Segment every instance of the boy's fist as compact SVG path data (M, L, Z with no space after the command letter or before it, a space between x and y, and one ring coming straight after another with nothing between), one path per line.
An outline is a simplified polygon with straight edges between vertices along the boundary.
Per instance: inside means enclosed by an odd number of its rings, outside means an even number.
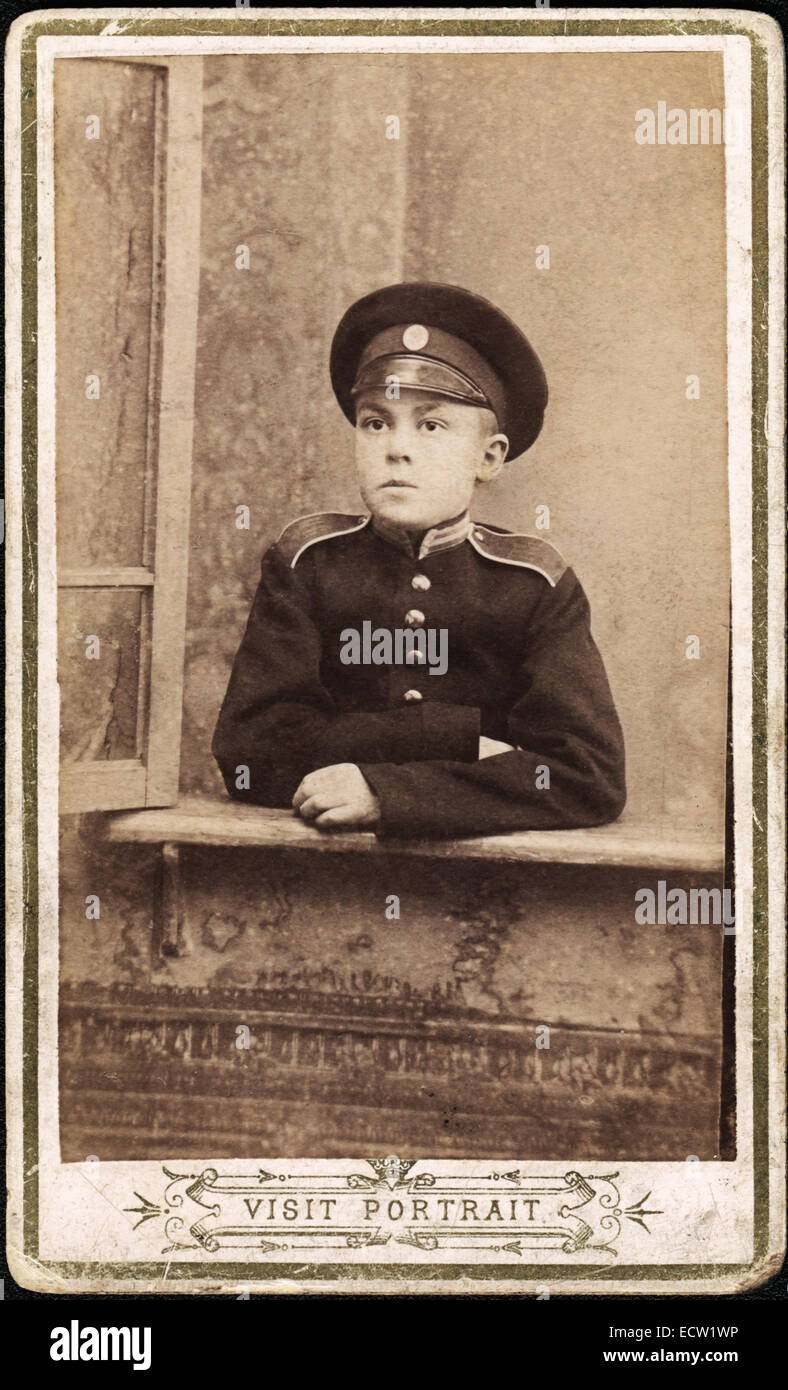
M293 797L292 804L297 814L321 828L375 827L380 817L379 802L356 764L345 763L321 768L311 773L302 780Z

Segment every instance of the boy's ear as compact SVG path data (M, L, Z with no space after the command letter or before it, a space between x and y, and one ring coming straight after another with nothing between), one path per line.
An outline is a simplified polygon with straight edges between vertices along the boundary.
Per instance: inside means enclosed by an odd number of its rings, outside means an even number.
M477 469L477 482L490 482L497 478L503 468L510 442L505 434L497 434L492 436L486 441L483 456Z

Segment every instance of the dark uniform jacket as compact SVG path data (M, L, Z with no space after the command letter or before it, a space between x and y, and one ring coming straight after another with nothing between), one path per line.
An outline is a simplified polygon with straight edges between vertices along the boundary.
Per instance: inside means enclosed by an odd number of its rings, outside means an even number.
M466 836L519 830L590 826L616 819L625 802L623 737L602 662L589 630L589 605L578 579L547 541L470 523L449 548L421 548L418 555L378 533L368 517L322 514L294 522L262 559L262 575L216 729L213 750L232 798L275 807L288 807L300 780L312 770L340 763L356 763L381 802L380 836ZM340 657L345 629L403 629L413 609L425 627L448 630L448 665L444 675L430 675L428 665L343 665ZM478 760L480 734L515 745L516 749ZM238 787L238 768L249 768L249 789Z

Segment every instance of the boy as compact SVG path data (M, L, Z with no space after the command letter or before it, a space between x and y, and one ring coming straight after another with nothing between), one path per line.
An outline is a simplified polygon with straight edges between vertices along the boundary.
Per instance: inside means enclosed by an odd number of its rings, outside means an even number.
M332 385L343 412L355 427L357 475L366 514L320 514L293 521L262 560L262 576L214 735L213 750L232 798L265 805L287 807L321 830L373 828L379 836L459 836L601 824L619 816L625 801L623 739L602 662L590 634L588 604L580 584L554 547L544 540L471 522L469 508L476 483L489 483L538 437L548 394L540 361L519 329L489 302L453 285L405 282L367 295L346 311L330 350Z

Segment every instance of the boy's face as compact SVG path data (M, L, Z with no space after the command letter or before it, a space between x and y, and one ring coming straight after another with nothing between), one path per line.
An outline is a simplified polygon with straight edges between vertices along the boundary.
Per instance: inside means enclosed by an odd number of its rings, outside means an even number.
M399 399L387 400L384 390L365 392L358 398L356 416L355 455L359 488L365 504L373 515L411 529L427 529L462 513L468 507L476 481L491 481L501 470L509 442L498 430L493 412L403 387Z

